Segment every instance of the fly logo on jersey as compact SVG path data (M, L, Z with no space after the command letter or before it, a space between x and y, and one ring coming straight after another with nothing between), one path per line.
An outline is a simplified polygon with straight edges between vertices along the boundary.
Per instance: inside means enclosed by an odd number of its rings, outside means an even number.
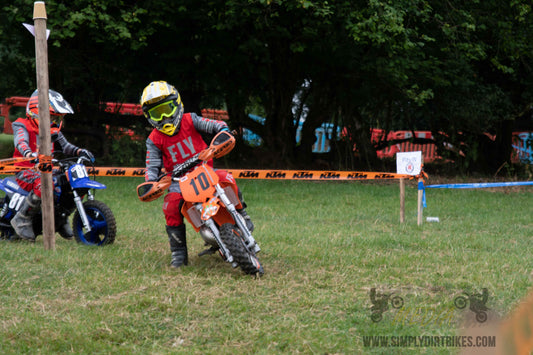
M191 135L183 140L167 147L169 153L173 162L178 164L178 161L186 160L188 158L192 156L196 153ZM183 158L178 160L178 156L179 157Z
M226 178L226 179L232 183L235 183L235 181L233 177L230 173L227 173Z

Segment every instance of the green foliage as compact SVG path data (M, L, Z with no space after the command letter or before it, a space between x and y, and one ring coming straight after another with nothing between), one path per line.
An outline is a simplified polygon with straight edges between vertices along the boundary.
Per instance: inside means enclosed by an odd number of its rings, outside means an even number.
M397 183L270 181L238 180L256 227L255 236L261 245L260 259L265 266L265 276L254 280L222 261L218 255L197 256L206 246L190 226L187 231L190 265L177 273L169 267L170 253L161 210L162 199L152 203L140 203L134 190L143 178L97 178L109 188L97 191L96 198L108 204L116 216L118 228L115 244L99 248L90 248L56 237L56 251L44 251L40 235L35 244L0 242L0 257L3 263L0 304L4 327L0 327L0 347L4 354L64 353L93 354L235 354L266 354L323 353L334 354L390 353L390 349L364 347L362 337L368 335L392 336L459 335L473 329L489 336L480 322L462 323L473 312L454 308L453 299L464 292L480 292L483 287L488 289L489 322L505 317L528 294L531 284L529 277L533 265L529 253L533 233L530 211L519 206L531 206L533 197L529 189L453 190L427 189L427 215L440 217L440 223L416 224L417 184L406 183L406 224L399 224ZM393 291L404 299L404 307L399 310L390 308L378 324L371 321L370 288L383 292ZM450 348L397 348L401 352L450 353Z
M468 139L446 142L455 146L477 144L485 131L500 137L479 151L488 151L497 167L510 157L510 124L532 106L533 99L531 63L533 59L533 12L530 2L525 0L450 1L408 0L389 1L257 0L238 1L232 0L185 0L173 5L161 0L135 3L125 1L73 0L67 4L53 0L47 2L48 24L52 31L49 43L50 86L59 91L77 108L77 129L102 127L107 118L98 115L100 101L137 102L142 88L150 81L164 79L178 86L187 111L200 112L204 104L227 108L233 128L246 127L261 135L270 154L289 165L309 161L315 128L323 122L333 122L347 129L349 145L359 147L359 156L353 157L351 148L334 152L352 168L366 164L375 166L375 151L370 143L369 128L400 129L428 129L437 134ZM31 93L35 87L34 40L20 24L31 21L32 0L14 0L0 7L0 35L10 40L0 43L0 98ZM295 147L295 122L301 112L295 106L308 108L301 147ZM248 108L258 103L266 118L264 127L247 118ZM470 156L470 169L484 165L480 154ZM302 93L300 103L293 99Z
M0 134L0 159L8 158L12 157L14 150L14 146L13 135L3 134L4 133Z
M102 163L113 164L110 166L142 167L145 165L146 151L146 146L144 141L136 140L132 140L130 136L113 137L109 158L103 160Z

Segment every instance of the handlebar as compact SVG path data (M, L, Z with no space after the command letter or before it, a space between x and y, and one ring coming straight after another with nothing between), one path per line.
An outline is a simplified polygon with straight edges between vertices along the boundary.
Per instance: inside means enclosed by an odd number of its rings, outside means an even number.
M199 153L197 153L197 154L190 158L184 162L174 167L173 171L172 172L172 177L180 177L183 175L192 168L198 164L203 161L198 159Z
M52 164L57 165L61 167L67 167L73 164L81 164L84 162L89 162L91 166L95 165L92 163L90 159L84 156L77 156L75 157L70 157L62 159L57 159L53 158L52 160Z
M52 166L58 166L61 171L66 171L71 165L76 164L81 164L85 165L84 162L89 162L92 167L94 167L94 163L88 158L84 156L78 156L74 157L70 157L62 159L52 158L50 162ZM40 170L40 166L41 162L38 157L30 161L35 164L35 168Z

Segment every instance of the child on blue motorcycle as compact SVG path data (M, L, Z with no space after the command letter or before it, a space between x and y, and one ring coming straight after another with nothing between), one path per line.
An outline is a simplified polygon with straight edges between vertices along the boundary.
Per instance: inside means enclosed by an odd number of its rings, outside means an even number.
M35 241L35 236L32 224L32 217L40 210L41 200L41 176L38 170L31 169L34 165L29 161L15 164L30 168L16 173L16 181L23 189L30 192L23 202L21 207L11 222L16 234L21 238L30 241ZM12 124L14 135L15 152L12 157L37 157L39 130L38 93L36 89L31 96L26 106L26 117L19 118ZM65 100L61 94L49 89L49 100L50 106L52 151L58 151L71 156L85 156L94 162L94 156L90 151L78 147L68 142L61 131L63 116L74 113L70 104ZM73 233L67 221L60 221L58 232L64 239L72 239Z

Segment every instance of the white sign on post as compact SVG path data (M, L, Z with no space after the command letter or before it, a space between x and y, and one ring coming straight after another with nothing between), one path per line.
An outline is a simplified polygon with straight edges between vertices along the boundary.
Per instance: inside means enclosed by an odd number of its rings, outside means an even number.
M422 160L422 151L416 151L414 152L397 152L397 174L404 174L411 175L415 176L421 174Z
M23 23L23 25L35 38L35 30L34 26L29 24ZM48 40L50 33L50 29L46 29L46 39Z

